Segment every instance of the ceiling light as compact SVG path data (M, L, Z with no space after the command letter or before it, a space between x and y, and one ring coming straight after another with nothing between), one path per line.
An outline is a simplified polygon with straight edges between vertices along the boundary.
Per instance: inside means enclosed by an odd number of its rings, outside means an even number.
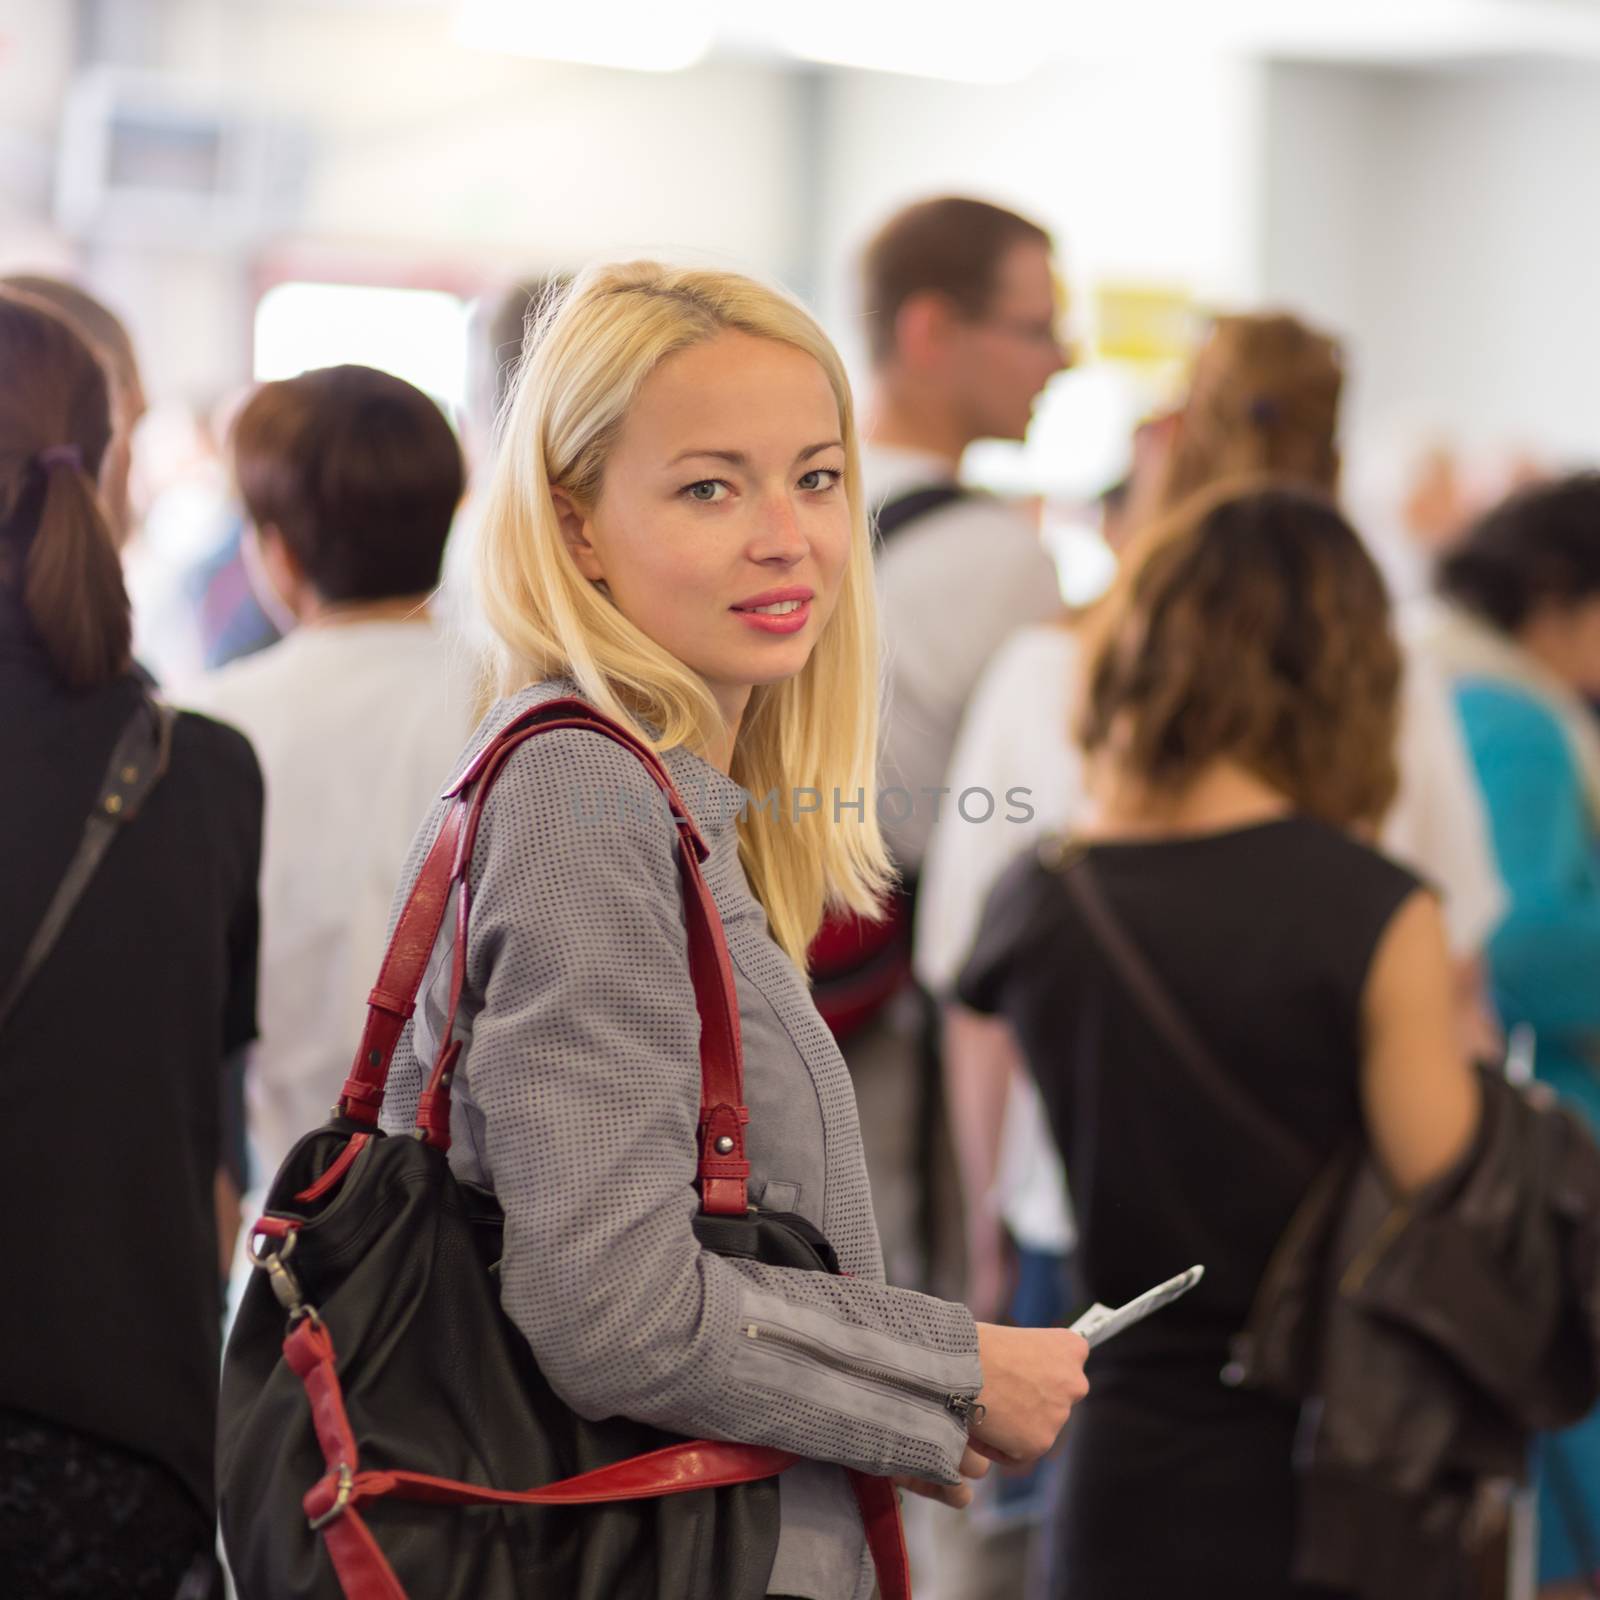
M570 0L555 5L543 0L460 0L455 25L456 38L468 47L541 59L644 72L671 72L693 66L706 56L714 39L714 18L706 0L591 0Z
M975 84L1005 84L1026 78L1055 44L1049 8L1032 0L986 0L979 15L969 0L927 0L913 9L892 5L862 5L859 0L806 0L806 4L786 10L776 24L781 45L794 57L826 64Z

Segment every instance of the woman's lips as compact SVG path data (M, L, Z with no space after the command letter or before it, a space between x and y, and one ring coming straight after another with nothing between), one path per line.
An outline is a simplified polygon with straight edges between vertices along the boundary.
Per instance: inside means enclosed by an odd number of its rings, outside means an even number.
M796 602L785 602L792 608L775 612L733 608L734 614L751 626L761 631L783 635L793 634L804 628L809 618L811 606L810 599Z

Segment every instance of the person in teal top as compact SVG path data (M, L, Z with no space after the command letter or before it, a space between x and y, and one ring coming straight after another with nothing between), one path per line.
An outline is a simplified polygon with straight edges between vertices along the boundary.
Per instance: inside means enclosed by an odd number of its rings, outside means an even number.
M1600 726L1591 704L1600 693L1600 473L1587 473L1520 491L1477 523L1441 565L1438 584L1446 605L1434 619L1428 644L1450 677L1486 804L1509 909L1487 947L1494 994L1505 1026L1532 1030L1535 1072L1600 1131ZM1572 1430L1544 1441L1540 1502L1540 1583L1544 1600L1594 1594L1600 1586L1600 1416L1599 1411Z
M1510 910L1490 942L1489 953L1498 1007L1506 1023L1525 1023L1534 1030L1536 1073L1600 1124L1600 860L1594 817L1584 794L1577 759L1559 718L1527 690L1486 679L1467 679L1459 685L1456 696L1488 802L1497 857L1512 898Z

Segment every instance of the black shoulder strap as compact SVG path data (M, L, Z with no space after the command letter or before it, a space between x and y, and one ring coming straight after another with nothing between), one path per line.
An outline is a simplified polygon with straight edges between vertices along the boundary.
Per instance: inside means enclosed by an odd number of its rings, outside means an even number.
M1207 1048L1109 904L1083 851L1068 851L1059 876L1123 984L1195 1079L1285 1165L1301 1177L1310 1178L1323 1165L1314 1150L1296 1133L1269 1114L1238 1086Z
M118 739L77 849L17 969L0 994L0 1028L8 1020L27 987L49 955L119 828L131 822L164 772L170 756L174 712L168 706L144 694Z
M884 543L911 522L970 496L973 492L955 483L940 483L912 489L886 499L877 508L875 522L878 541Z

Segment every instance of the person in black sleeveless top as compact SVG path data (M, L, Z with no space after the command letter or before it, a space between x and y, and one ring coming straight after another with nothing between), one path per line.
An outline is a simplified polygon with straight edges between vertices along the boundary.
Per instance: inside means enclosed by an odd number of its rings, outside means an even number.
M1145 1600L1161 1594L1263 1600L1307 1594L1292 1583L1294 1406L1226 1383L1231 1337L1243 1328L1266 1264L1314 1173L1290 1169L1253 1124L1183 1064L1099 946L1062 879L1082 848L1101 894L1200 1039L1252 1105L1323 1158L1356 1137L1368 1139L1397 1189L1409 1192L1442 1173L1467 1147L1477 1123L1477 1090L1455 1032L1450 964L1436 899L1416 878L1363 843L1394 794L1393 732L1399 664L1379 573L1331 502L1259 482L1194 501L1143 540L1097 621L1079 733L1090 759L1095 814L1073 847L1021 858L995 887L957 993L1020 1050L1038 1083L1064 1156L1081 1232L1078 1261L1087 1294L1116 1305L1199 1261L1208 1271L1195 1292L1097 1350L1071 1434L1054 1534L1053 1593L1077 1600Z
M105 374L85 340L41 301L0 287L0 858L0 1199L8 1289L0 1313L0 1595L167 1600L210 1594L215 1583L213 1459L224 1245L218 1226L223 1061L254 1036L261 779L249 743L233 729L188 713L174 718L167 769L109 844L48 954L14 995L13 982L77 849L124 729L145 710L147 682L131 660L129 604L99 484L115 433Z

